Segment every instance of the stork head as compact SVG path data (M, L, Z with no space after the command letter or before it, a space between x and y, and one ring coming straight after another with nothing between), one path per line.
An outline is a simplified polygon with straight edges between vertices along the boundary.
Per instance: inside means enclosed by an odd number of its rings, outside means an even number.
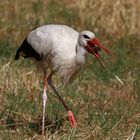
M83 47L87 52L95 56L96 59L99 60L100 63L105 67L105 66L100 59L99 52L100 50L104 50L106 53L111 54L109 50L101 44L99 40L95 37L95 34L90 31L84 31L80 33L79 36L78 41L79 45Z

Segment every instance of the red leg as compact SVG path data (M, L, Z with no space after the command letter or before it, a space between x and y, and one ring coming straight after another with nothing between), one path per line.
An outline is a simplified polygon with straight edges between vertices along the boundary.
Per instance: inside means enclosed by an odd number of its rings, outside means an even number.
M42 101L43 110L42 111L42 135L44 135L44 131L45 121L45 114L46 102L47 98L46 85L47 78L46 73L44 77L43 88Z
M69 110L68 113L68 118L71 128L73 127L76 128L77 124L76 126L76 122L72 111Z
M70 111L68 107L62 98L59 94L57 90L53 84L52 81L52 76L54 73L55 72L51 72L48 77L47 82L48 80L48 83L52 89L53 89L55 94L56 94L63 105L64 107L68 112L68 119L70 123L70 126L75 128L76 126L76 122L73 114L72 111Z

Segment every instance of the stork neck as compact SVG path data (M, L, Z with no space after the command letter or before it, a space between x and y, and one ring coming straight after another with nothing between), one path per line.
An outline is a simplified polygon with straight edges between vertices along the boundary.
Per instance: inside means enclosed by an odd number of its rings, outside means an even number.
M81 46L80 47L79 42L76 47L76 57L75 58L76 64L84 64L85 62L85 58L87 53L85 49Z

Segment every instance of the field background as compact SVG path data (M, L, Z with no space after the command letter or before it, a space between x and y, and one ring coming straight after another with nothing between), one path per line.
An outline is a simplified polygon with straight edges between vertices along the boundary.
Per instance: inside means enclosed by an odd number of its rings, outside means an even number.
M61 93L75 114L78 126L76 130L71 129L66 119L66 113L63 107L59 102L51 90L48 88L49 92L47 104L46 115L47 120L46 125L46 132L45 137L49 140L102 140L136 140L140 139L140 32L140 0L73 0L69 1L61 0L8 0L4 0L0 2L0 139L4 140L41 139L40 131L42 79L42 75L37 70L30 60L26 60L22 59L18 61L14 61L14 57L16 50L20 45L27 34L32 28L45 24L56 23L69 25L79 31L85 30L89 30L93 31L106 47L110 49L113 54L110 58L102 54L102 56L104 61L109 68L111 73L106 72L97 61L89 56L86 63L85 67L73 82L66 88L62 87L58 87ZM114 77L112 73L115 73L124 81L125 85L121 85ZM56 85L61 84L57 75L54 79Z

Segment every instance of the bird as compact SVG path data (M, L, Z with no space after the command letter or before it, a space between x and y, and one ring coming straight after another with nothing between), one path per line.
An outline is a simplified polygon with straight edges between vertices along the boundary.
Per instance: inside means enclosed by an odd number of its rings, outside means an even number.
M87 30L80 32L66 25L56 24L47 24L38 27L30 31L23 41L23 42L19 48L18 48L15 56L15 60L18 60L21 56L25 58L29 58L32 59L42 72L44 76L43 81L42 106L42 135L44 135L45 116L45 112L47 97L47 84L49 85L54 92L58 97L61 103L62 103L68 114L68 119L71 127L77 128L76 127L77 125L74 116L73 112L71 110L66 104L63 98L59 94L57 89L53 83L52 77L57 72L59 76L62 84L66 85L71 81L73 80L75 76L82 68L85 63L87 55L88 54L94 55L96 59L104 66L105 66L103 62L101 61L99 53L100 50L104 50L107 54L110 54L110 51L102 44L100 42L95 36L96 35L92 32Z

